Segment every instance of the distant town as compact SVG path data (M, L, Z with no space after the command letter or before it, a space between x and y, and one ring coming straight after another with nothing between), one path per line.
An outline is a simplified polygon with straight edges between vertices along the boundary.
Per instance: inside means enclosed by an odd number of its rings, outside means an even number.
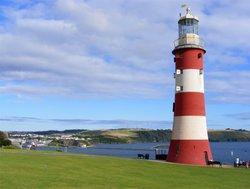
M86 148L89 143L90 145L91 138L87 137L77 136L73 133L76 133L80 131L78 130L70 130L70 134L68 130L60 132L61 131L52 131L32 132L9 132L8 134L11 141L13 145L17 146L24 149L29 149L33 147L42 146L57 146L62 147L62 146L66 147L69 146L82 147Z

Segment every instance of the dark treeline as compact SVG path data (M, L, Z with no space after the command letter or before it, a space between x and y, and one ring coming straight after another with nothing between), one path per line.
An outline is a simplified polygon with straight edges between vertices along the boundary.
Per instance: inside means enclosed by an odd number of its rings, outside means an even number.
M243 130L239 129L241 130L231 130L213 131L209 131L208 133L210 141L215 142L241 142L250 141L250 131Z
M136 141L145 142L165 142L170 141L172 132L171 130L151 130L147 131L136 131L136 132L138 136L136 139L138 140Z

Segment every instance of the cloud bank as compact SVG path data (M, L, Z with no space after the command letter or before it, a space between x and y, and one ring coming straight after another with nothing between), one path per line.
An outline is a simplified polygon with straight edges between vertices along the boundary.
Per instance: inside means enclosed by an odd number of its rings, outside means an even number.
M173 42L177 37L177 21L181 2L158 0L154 1L144 0L116 0L93 1L75 0L67 1L63 0L47 1L13 1L1 5L0 32L0 93L21 96L65 96L71 98L107 98L118 97L162 98L172 94L174 82L173 78L174 66L172 53ZM207 52L205 61L207 98L211 101L233 103L250 103L248 82L250 73L249 66L249 59L250 43L246 42L250 28L247 24L249 19L248 1L240 0L235 3L231 1L204 1L198 2L194 0L190 2L193 14L200 17L200 35L205 40Z
M24 124L33 124L33 128L29 128L29 130L40 130L38 129L40 128L35 125L43 124L52 125L48 127L48 130L54 129L53 125L57 125L61 125L62 130L66 127L67 129L74 128L88 129L105 128L111 129L124 128L144 128L165 129L169 128L169 130L172 126L172 122L164 121L156 121L150 120L146 121L136 120L102 120L80 119L45 119L33 117L1 117L0 119L0 123L6 123L10 125L14 124L17 131L20 130L25 130L24 128L20 126L20 128L17 126ZM9 129L13 130L13 129L9 127ZM42 129L45 130L45 128ZM5 130L7 129L6 127Z

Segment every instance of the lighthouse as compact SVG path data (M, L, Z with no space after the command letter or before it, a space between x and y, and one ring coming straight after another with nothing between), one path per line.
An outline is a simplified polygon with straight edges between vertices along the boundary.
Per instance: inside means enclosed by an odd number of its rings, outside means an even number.
M170 162L185 164L202 165L207 165L208 160L212 160L212 156L209 143L206 123L206 119L204 95L204 79L203 58L206 51L205 51L202 39L199 36L198 24L199 20L197 17L192 15L188 7L186 10L186 15L180 17L178 22L179 34L179 38L174 43L175 47L172 53L174 54L175 70L174 76L175 80L175 100L173 104L174 119L172 136L167 157L167 161Z

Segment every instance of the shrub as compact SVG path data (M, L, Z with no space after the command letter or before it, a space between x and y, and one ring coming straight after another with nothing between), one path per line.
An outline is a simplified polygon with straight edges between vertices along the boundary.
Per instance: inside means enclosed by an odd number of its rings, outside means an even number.
M1 141L8 138L6 133L2 131L0 131L0 141Z
M2 146L9 146L13 143L8 139L6 139L2 141Z
M8 146L12 144L12 143L8 138L7 134L4 132L0 131L0 147L3 146Z
M19 149L21 148L14 145L10 145L8 146L3 146L2 149Z

